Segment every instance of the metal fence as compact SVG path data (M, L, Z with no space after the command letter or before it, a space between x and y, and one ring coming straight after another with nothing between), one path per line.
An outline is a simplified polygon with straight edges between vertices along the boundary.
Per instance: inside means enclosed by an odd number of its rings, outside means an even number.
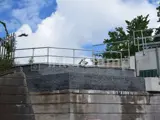
M135 56L136 56L136 62L135 60L136 66L136 72L137 76L144 77L160 77L160 65L159 67L160 61L159 62L160 56L160 39L160 35L153 35L149 36L147 35L149 31L156 31L157 29L158 28L154 28L150 29L140 30L133 31L134 43L137 46L138 50L138 51ZM156 41L153 40L156 39Z
M36 47L34 48L30 48L16 49L15 54L15 62L18 64L27 64L31 62L32 63L40 63L55 64L59 64L61 65L66 64L75 65L92 66L96 66L94 65L101 67L112 67L121 68L122 66L122 56L121 52L111 51L110 53L116 54L120 54L120 57L115 59L104 59L101 57L96 57L96 55L95 55L98 51L91 50L87 49L75 49L67 48L49 47Z
M13 33L14 34L10 34L9 36L2 39L0 39L0 58L2 59L6 59L4 58L9 59L13 59L14 58L15 44L15 34Z
M11 68L14 62L15 45L15 34L10 34L10 35L4 38L0 38L0 72L6 71L7 70Z

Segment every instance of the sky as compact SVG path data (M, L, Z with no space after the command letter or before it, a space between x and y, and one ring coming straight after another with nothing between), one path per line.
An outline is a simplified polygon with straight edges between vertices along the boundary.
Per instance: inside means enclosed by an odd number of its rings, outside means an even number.
M30 36L21 38L16 37L17 43L17 48L43 47L49 46L52 47L75 48L80 48L91 49L93 44L99 44L103 42L104 38L108 37L107 33L111 30L114 30L115 27L121 27L119 26L125 27L125 20L131 20L138 15L145 15L150 14L150 22L149 27L158 27L157 18L157 13L156 8L157 4L157 0L0 0L0 20L6 22L8 28L10 33L15 32L17 36L22 33L26 33ZM52 50L54 51L50 53L62 55L72 55L72 52ZM4 36L4 31L0 25L0 36ZM24 55L29 55L32 53L27 51ZM16 54L19 56L25 53L20 52ZM77 52L78 55L84 54L89 55L85 53ZM36 53L45 53L45 51Z

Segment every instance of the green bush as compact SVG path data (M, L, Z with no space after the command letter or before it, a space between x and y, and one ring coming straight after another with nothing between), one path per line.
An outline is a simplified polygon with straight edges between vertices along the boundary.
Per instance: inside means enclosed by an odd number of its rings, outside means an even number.
M3 72L12 68L12 60L10 59L4 58L0 58L0 72Z

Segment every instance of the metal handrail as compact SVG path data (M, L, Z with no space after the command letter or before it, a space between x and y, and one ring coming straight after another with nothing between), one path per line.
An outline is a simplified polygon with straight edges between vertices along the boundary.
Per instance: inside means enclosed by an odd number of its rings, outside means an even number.
M70 58L81 58L90 59L94 59L96 58L90 57L79 57L65 56L61 56L53 55L49 55L49 57L57 57ZM32 56L24 56L22 57L15 57L15 59L24 58L29 58L34 57ZM37 55L39 56L33 56L35 57L47 57L47 55ZM97 58L95 59L101 60L103 59ZM112 59L106 59L106 60L110 61L108 60L114 60ZM121 60L119 59L113 59L116 60ZM104 58L104 60L105 60L105 59Z
M36 47L34 48L24 48L16 49L15 52L18 51L28 50L32 50L32 55L26 56L18 56L13 58L16 59L25 58L29 58L33 57L34 60L34 58L43 57L47 57L47 63L50 63L49 59L50 57L59 58L57 57L62 58L72 58L73 60L73 65L75 64L75 60L76 58L81 59L87 59L94 60L95 58L94 53L96 52L100 52L99 51L95 51L88 49L80 49L66 48L50 47ZM66 50L71 50L71 52L73 52L71 56L64 56L56 55L52 55L48 52L50 52L50 49ZM87 51L92 52L92 57L90 57L84 56L86 57L80 56L75 56L75 52L77 51ZM103 59L106 61L110 61L110 60L114 61L118 61L116 60L120 61L120 64L122 64L122 53L118 51L106 51L104 52L115 53L120 54L120 58L118 59ZM45 55L35 55L35 50L36 50L38 49L45 49L47 50L47 54ZM98 60L102 60L102 58L96 58Z
M36 49L44 49L49 48L56 49L60 49L71 50L84 51L93 51L90 49L79 49L71 48L67 48L53 47L36 47L32 48L25 48L15 49L18 50L23 50Z

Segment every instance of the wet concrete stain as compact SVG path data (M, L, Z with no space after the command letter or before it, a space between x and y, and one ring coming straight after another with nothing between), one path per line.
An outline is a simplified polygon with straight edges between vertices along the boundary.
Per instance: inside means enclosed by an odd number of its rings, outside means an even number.
M122 95L119 97L121 97L122 113L121 120L136 120L137 118L141 118L145 117L142 115L144 114L140 112L143 111L143 106L137 102L145 99L144 98L143 96L138 96L124 95L126 96Z
M88 101L88 96L87 96L83 94L77 94L79 95L75 94L72 94L72 99L71 97L72 101L75 101L72 103L73 107L73 111L72 112L76 115L75 113L80 114L76 116L76 120L86 120L86 114L85 116L86 111L84 110L87 110L88 104L87 105Z

